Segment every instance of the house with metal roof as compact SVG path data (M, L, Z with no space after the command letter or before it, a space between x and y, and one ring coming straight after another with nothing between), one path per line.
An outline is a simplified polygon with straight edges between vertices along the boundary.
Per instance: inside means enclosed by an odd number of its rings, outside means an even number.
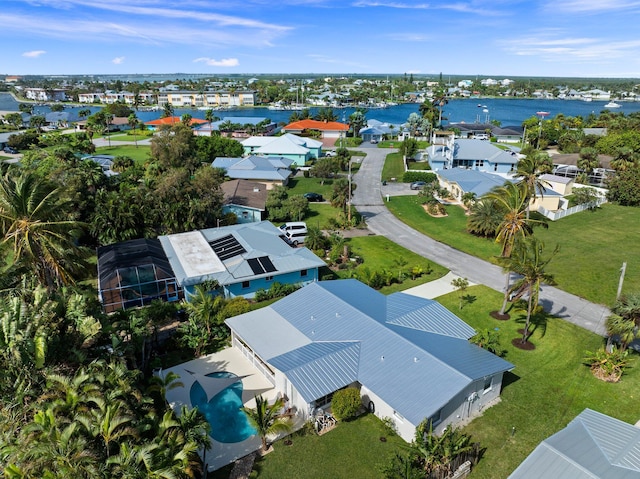
M391 418L399 434L407 441L413 440L416 426L425 419L432 422L435 431L441 432L445 427L477 415L499 399L503 374L513 368L512 364L469 342L476 331L435 301L401 293L385 296L355 279L312 283L267 307L225 320L232 332L232 343L256 366L256 374L262 374L286 397L302 418L311 418L317 410L329 405L334 392L349 386L359 388L364 407L381 418Z
M462 168L452 168L437 171L440 186L447 189L456 200L461 201L462 197L465 193L474 193L477 199L493 189L504 185L506 180L504 177L487 172Z
M452 135L447 140L427 148L428 161L434 170L440 170L460 167L481 171L499 173L508 173L514 171L518 162L517 156L499 148L487 141L475 139L456 139Z
M220 168L225 170L225 176L234 179L249 180L264 183L269 190L275 185L286 185L292 175L291 165L293 164L293 160L280 156L272 156L266 157L253 155L248 157L218 157L213 161L211 166L215 168Z
M311 138L301 137L288 133L278 137L252 136L240 142L244 148L245 155L275 156L279 156L291 159L297 166L303 166L307 161L319 158L322 154L322 142L315 140Z
M286 239L282 231L267 221L262 221L168 235L158 237L171 266L178 285L184 289L186 298L193 294L196 286L207 281L215 281L219 286L220 293L227 297L241 296L252 298L259 289L268 289L275 283L304 285L319 280L319 269L326 264L305 247L293 247Z
M590 409L585 409L562 430L541 442L535 449L507 479L640 479L640 428Z

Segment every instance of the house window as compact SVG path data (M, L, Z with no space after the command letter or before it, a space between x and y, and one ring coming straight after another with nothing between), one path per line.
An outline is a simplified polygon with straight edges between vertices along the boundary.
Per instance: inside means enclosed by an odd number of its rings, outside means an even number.
M248 289L250 286L250 281L243 281L242 284L242 288L244 289Z
M265 281L269 282L274 280L272 279L275 277L271 276L267 276L266 278L265 276Z
M488 377L484 379L483 393L485 394L492 390L492 383L493 377Z
M300 276L302 277L306 277L308 274L308 270L306 269L304 269L300 271Z
M405 419L401 414L394 410L393 413L394 417L401 423L403 423Z
M433 427L437 426L442 420L442 408L435 413L435 414L428 418L428 422L430 422L432 426Z

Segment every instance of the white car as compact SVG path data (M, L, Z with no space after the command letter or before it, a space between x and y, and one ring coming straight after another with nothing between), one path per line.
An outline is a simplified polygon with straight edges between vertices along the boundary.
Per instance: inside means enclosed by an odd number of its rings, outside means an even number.
M335 151L330 150L325 152L324 151L324 156L327 157L335 157L337 155Z

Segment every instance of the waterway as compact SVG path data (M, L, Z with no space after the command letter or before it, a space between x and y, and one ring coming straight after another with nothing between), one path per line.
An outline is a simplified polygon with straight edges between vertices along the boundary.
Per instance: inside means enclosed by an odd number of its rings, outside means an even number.
M548 112L547 119L561 113L567 116L579 116L586 117L592 113L597 114L603 111L607 101L556 100L489 98L452 99L443 108L443 124L463 122L468 123L496 120L500 121L502 126L521 125L523 121L541 111ZM370 109L366 115L367 119L374 119L398 126L405 122L410 114L419 110L419 104L409 103L381 109ZM243 108L231 110L221 110L214 113L219 117L259 117L268 118L277 123L287 123L293 111L276 111L265 108ZM9 93L0 93L0 111L18 111L18 104ZM622 107L611 111L626 113L640 112L640 102L618 102ZM140 121L148 121L161 117L162 111L141 111L136 112ZM68 107L64 110L70 113L70 121L78 121L77 111L87 107L93 112L99 111L99 106ZM205 112L201 110L176 108L174 114L178 116L187 113L196 118L204 118ZM339 121L348 121L348 117L355 110L352 108L334 109ZM50 111L49 106L36 106L33 114L45 114ZM318 108L310 108L312 115Z

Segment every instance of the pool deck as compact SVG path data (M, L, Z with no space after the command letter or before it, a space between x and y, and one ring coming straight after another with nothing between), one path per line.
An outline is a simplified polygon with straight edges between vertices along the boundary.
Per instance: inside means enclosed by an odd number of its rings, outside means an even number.
M270 382L260 374L238 349L230 347L219 352L196 359L161 371L161 375L173 372L179 375L183 385L166 391L166 399L174 410L178 412L183 404L191 407L189 392L193 383L197 380L203 386L209 399L238 379L236 378L207 378L206 374L222 371L231 372L241 378L243 385L243 392L242 401L245 406L251 408L255 407L255 395L261 395L270 402L275 400L277 392ZM261 439L256 435L238 443L220 443L210 438L212 447L203 457L203 461L208 466L210 471L220 468L259 449L261 445Z

